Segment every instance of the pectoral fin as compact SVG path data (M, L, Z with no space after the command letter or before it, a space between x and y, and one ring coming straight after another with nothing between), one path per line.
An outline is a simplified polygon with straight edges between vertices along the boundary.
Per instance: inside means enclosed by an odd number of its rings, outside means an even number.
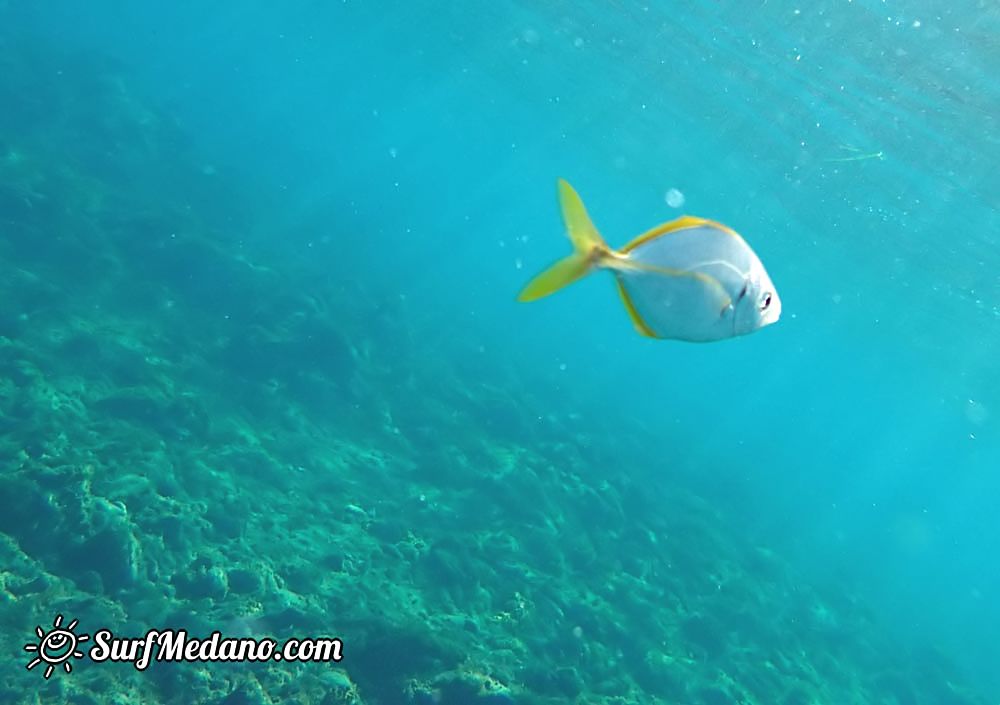
M719 310L724 311L733 304L732 300L725 288L718 279L704 272L678 269L653 265L624 258L617 258L605 266L623 272L636 272L653 274L662 276L692 279L700 283L717 298Z

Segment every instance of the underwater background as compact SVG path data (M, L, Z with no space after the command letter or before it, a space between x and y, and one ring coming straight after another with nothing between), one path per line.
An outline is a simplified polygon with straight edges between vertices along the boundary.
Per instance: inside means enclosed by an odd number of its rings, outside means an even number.
M517 2L0 2L0 651L0 703L436 704L577 703L981 705L1000 701L1000 416L1000 130L1000 8L987 1ZM554 193L557 176L572 181L612 246L683 212L719 220L741 231L762 258L783 299L782 321L751 336L706 346L636 336L605 273L531 306L513 300L529 277L568 251ZM57 614L128 637L167 628L240 637L340 636L345 646L341 663L123 664L78 663L71 674L27 671L24 645Z

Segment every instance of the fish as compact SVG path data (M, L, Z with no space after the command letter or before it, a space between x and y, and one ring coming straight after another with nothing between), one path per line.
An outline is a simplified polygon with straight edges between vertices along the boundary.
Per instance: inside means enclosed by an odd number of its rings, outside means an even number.
M717 341L750 334L779 320L782 306L778 293L758 256L735 230L716 221L687 215L659 225L639 235L617 251L609 247L593 223L579 195L566 180L558 179L558 196L566 231L573 247L573 252L530 280L517 296L517 301L530 302L546 297L598 270L609 270L614 276L619 296L634 327L641 335L651 338L698 342Z

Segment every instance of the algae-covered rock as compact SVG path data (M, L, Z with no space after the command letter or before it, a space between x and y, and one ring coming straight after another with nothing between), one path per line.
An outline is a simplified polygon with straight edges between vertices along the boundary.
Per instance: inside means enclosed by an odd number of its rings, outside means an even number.
M712 659L717 659L723 655L728 647L728 637L726 627L709 615L694 615L682 621L680 632L686 643L694 653L703 658Z
M183 573L174 576L173 584L176 589L177 596L185 599L198 600L204 599L215 600L220 600L225 597L229 589L227 574L225 570L218 566L203 566L191 573Z
M340 668L332 668L327 672L321 674L320 679L321 687L324 693L318 705L364 705L361 697L357 686L351 679L347 671Z
M478 671L457 669L453 671L444 672L426 682L412 681L407 685L406 692L408 701L414 705L510 705L515 702L511 689L495 677Z
M263 579L257 571L245 568L234 568L228 571L227 582L230 590L234 593L242 595L257 594L262 588L264 584Z
M274 702L266 693L257 679L252 676L248 678L242 679L242 682L230 692L216 701L218 705L270 705Z

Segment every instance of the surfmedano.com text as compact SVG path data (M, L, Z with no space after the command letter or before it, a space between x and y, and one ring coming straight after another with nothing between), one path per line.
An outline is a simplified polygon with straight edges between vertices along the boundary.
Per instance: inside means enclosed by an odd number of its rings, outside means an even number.
M152 661L187 662L235 662L244 661L341 662L343 645L339 638L291 638L279 643L274 639L224 638L218 630L205 639L191 638L185 630L151 630L142 638L116 638L108 628L94 632L93 642L88 655L93 662L131 662L138 671L146 670Z

